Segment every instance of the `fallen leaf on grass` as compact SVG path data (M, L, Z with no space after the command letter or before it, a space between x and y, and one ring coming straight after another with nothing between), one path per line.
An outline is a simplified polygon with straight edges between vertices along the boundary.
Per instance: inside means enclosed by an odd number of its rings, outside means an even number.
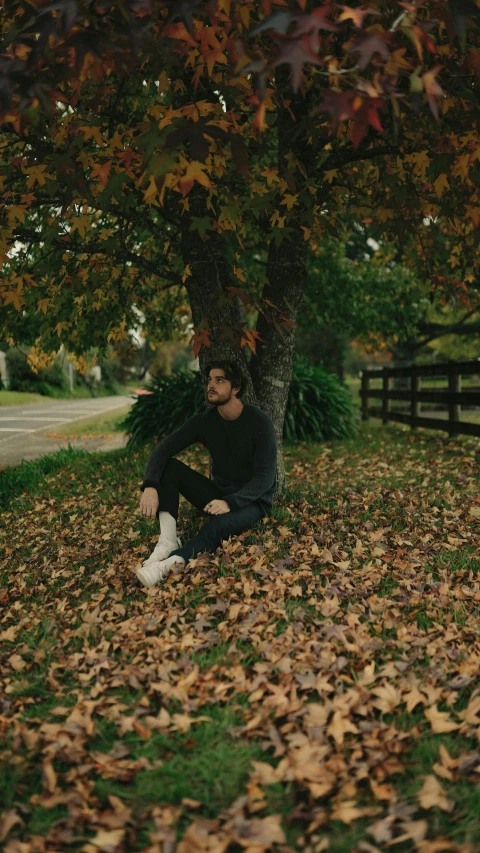
M422 808L427 809L437 807L444 811L450 812L454 805L453 801L448 800L443 788L437 778L433 775L429 775L424 778L424 784L417 794L417 798Z
M179 843L176 849L177 853L224 853L230 845L231 839L229 835L222 833L217 833L212 826L213 822L209 822L202 820L198 820L191 824L187 829L183 838Z
M436 705L433 705L432 707L425 710L425 717L429 720L433 733L447 733L459 729L461 725L451 720L448 713L439 711Z
M0 816L0 842L4 841L13 827L18 824L22 824L23 820L14 808L9 808Z
M84 853L90 853L99 850L103 853L118 853L121 844L122 844L125 834L125 829L105 830L101 829L94 838L90 840L88 844L81 848Z
M363 816L365 812L356 805L355 801L344 801L334 807L331 816L333 820L338 820L346 824L349 824Z

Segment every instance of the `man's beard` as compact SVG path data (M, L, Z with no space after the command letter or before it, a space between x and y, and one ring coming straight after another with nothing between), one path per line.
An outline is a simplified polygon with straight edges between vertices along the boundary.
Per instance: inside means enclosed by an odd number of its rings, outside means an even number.
M230 401L232 394L230 393L228 397L224 398L219 398L217 391L213 396L208 395L208 402L212 405L218 407L224 405Z

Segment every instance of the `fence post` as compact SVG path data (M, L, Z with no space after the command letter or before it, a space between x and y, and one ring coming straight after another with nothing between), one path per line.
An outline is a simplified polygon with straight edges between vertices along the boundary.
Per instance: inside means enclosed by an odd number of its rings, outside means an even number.
M417 396L420 389L420 377L416 365L412 365L411 368L411 429L417 429L417 419L420 413L420 404Z
M449 430L449 435L452 436L456 434L455 424L460 420L460 406L457 402L450 400L448 404ZM461 377L454 367L450 369L456 372L449 373L448 378L448 387L449 393L458 393L461 389Z
M391 378L388 373L388 368L383 367L382 402L382 424L388 424L388 414L390 410L390 400L388 396L390 388L390 380Z
M362 420L364 421L368 420L369 416L369 404L368 400L369 380L369 376L367 371L362 371L361 380L361 398L362 402L361 407Z

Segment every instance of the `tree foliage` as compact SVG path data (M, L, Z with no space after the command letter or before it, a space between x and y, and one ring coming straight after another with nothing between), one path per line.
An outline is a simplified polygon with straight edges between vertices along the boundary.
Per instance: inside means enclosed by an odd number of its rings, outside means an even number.
M240 316L237 323L222 324L221 313L227 303L247 302L244 252L287 243L298 254L297 234L306 242L339 230L345 213L369 225L373 231L414 247L431 284L446 289L477 280L476 234L480 222L479 173L480 143L475 122L480 55L477 6L470 4L462 18L457 3L373 3L353 7L280 2L153 2L79 5L73 0L32 5L17 1L4 6L2 22L1 113L2 126L0 176L3 193L1 248L3 321L10 337L22 339L27 313L37 311L39 346L54 349L63 341L78 352L124 339L142 311L147 327L158 323L159 293L169 316L184 300L183 287L192 295L200 264L222 252L222 286L195 314L194 348L211 345L213 331L233 346L256 348L258 336ZM288 311L271 302L259 302L260 316L286 333L289 327ZM278 153L280 124L290 115L289 138Z

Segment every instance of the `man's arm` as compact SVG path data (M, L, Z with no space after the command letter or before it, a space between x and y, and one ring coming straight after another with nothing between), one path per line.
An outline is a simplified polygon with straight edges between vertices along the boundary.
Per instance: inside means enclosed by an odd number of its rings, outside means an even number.
M200 413L189 419L184 425L161 441L154 449L151 454L148 461L143 482L141 487L142 491L148 488L153 488L158 489L161 477L166 464L170 458L200 440L201 436L200 425L204 415Z
M229 505L231 510L236 510L247 506L259 498L272 487L275 481L277 453L275 433L273 423L270 418L266 417L258 428L255 435L254 476L238 491L230 495L226 495L224 499Z

